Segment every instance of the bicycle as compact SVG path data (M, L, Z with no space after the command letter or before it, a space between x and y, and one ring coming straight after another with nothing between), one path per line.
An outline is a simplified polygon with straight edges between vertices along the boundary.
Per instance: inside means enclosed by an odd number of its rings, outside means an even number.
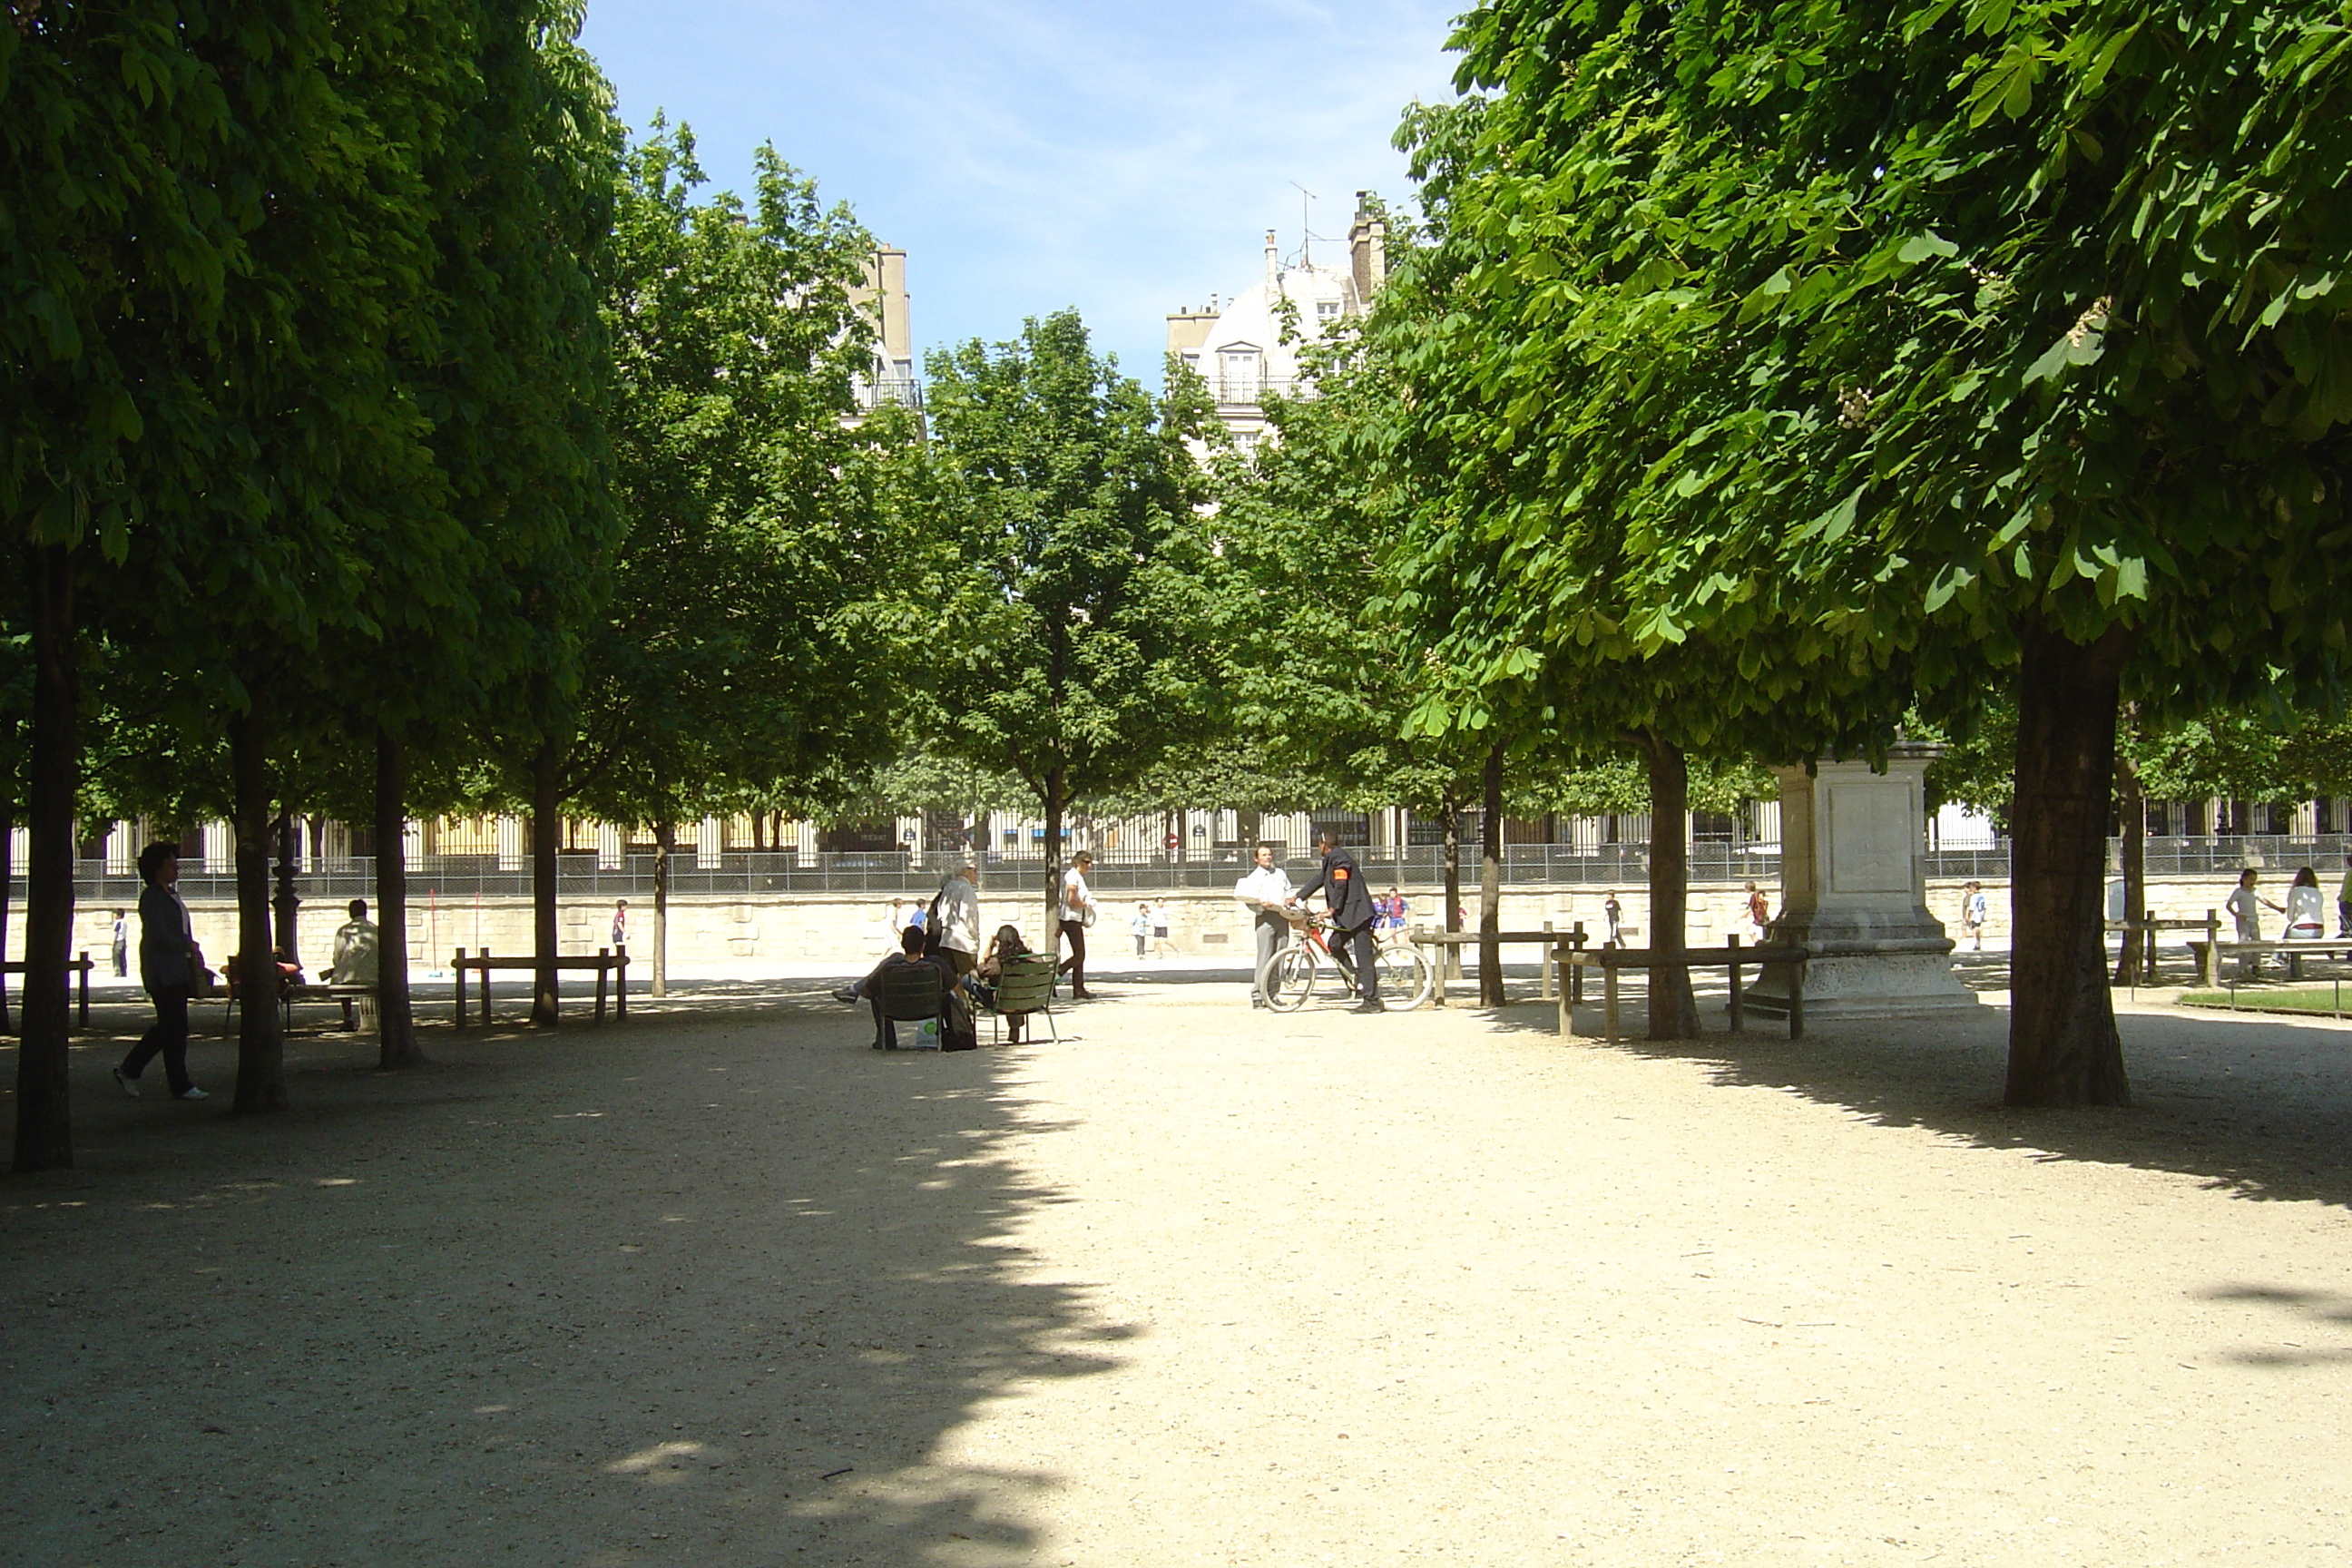
M1324 934L1332 928L1328 918L1309 914L1293 918L1294 938L1267 959L1256 975L1258 993L1269 1008L1282 1013L1298 1009L1322 986L1328 975L1336 980L1338 999L1346 1000L1358 994L1353 964L1344 952L1334 952ZM1391 1010L1410 1010L1423 1005L1433 992L1435 973L1428 959L1411 944L1377 944L1374 958L1376 995Z

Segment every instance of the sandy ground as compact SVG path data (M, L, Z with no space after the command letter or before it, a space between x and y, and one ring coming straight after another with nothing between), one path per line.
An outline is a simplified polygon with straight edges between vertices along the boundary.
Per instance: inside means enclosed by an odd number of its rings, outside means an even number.
M870 1052L864 1026L806 981L714 980L614 1027L427 1037L433 1069L380 1076L369 1044L322 1035L294 1043L293 1110L268 1120L110 1091L110 1038L77 1053L80 1168L0 1184L0 1562L35 1563L1054 1564L2340 1563L2352 1557L2345 1453L2352 1356L2352 1031L2335 1026L2139 1009L2125 1021L2140 1105L2129 1111L2020 1114L1997 1107L2002 1017L1608 1049L1554 1038L1548 1008L1253 1016L1229 979L1120 980L1061 1019L1061 1042L953 1055ZM199 1079L226 1089L229 1047L199 1045Z

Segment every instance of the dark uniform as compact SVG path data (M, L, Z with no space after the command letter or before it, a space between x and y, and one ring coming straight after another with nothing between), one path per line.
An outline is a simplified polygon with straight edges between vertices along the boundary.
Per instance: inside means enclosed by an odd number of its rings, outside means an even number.
M1331 945L1335 953L1346 952L1354 968L1360 997L1367 1004L1379 1005L1373 931L1378 915L1361 871L1349 850L1335 845L1323 855L1318 876L1297 893L1302 900L1318 889L1324 890L1328 911L1334 928Z

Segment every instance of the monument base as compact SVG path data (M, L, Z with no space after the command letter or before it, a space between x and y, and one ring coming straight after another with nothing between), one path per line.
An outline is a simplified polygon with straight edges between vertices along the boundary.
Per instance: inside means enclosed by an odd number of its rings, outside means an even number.
M1803 1005L1808 1021L1864 1017L1922 1017L1972 1012L1980 1005L1978 996L1959 981L1949 962L1955 944L1944 936L1838 938L1774 931L1768 941L1805 947L1811 956L1804 967ZM1745 1008L1767 1018L1786 1018L1789 1008L1789 965L1768 965L1755 985L1744 993Z

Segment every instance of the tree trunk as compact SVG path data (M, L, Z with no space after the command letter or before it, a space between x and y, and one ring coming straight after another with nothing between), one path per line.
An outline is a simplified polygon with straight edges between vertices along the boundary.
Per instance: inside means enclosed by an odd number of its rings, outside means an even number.
M2132 642L2125 628L2112 626L2095 644L2078 645L2034 619L2022 627L2012 838L2012 930L2011 1040L2005 1101L2011 1106L2127 1105L2129 1095L2109 987L2104 943L2105 847L2113 793L2120 671Z
M558 849L562 830L559 787L560 761L554 742L544 742L533 756L531 766L531 805L534 957L545 963L558 954ZM551 1027L558 1022L557 971L550 966L534 970L534 994L530 1022Z
M35 545L27 560L35 671L28 806L29 842L24 989L20 992L19 1043L13 1169L26 1172L68 1167L72 1163L68 1090L69 1018L66 971L73 913L73 811L79 759L76 733L75 557L65 544Z
M1504 747L1498 743L1490 746L1484 764L1480 880L1482 899L1480 927L1480 999L1482 1005L1502 1006L1506 1000L1499 940L1504 822L1503 814Z
M1058 912L1060 905L1061 848L1066 770L1058 766L1046 773L1044 802L1045 842L1045 848L1046 908L1047 911L1046 936L1057 966L1063 958Z
M2123 918L2126 929L2114 974L2114 984L2131 987L2140 983L2147 933L2136 928L2147 921L2145 864L2146 798L2137 763L2119 751L2116 766L2116 804L2121 817L2121 868L2124 886ZM2126 706L2125 724L2137 734L2136 713Z
M1460 802L1449 795L1440 800L1440 817L1443 829L1442 867L1442 892L1443 907L1440 929L1452 934L1461 931L1460 847ZM1448 944L1441 954L1442 973L1458 979L1462 971L1461 948Z
M383 1069L402 1069L424 1065L426 1060L416 1040L410 987L404 853L404 755L401 740L381 728L376 736L376 772L373 822L379 936L378 995L379 1065Z
M1686 760L1680 749L1647 733L1636 737L1646 762L1651 798L1651 837L1648 888L1651 935L1648 945L1654 952L1682 952L1686 947L1688 789ZM1673 1040L1696 1037L1700 1031L1696 1001L1686 964L1652 966L1648 973L1650 1040Z
M656 998L667 997L667 917L675 839L674 825L667 821L656 824L656 853L650 994Z
M235 868L238 907L238 949L236 963L240 1032L234 1111L244 1114L281 1110L288 1104L277 961L274 954L269 879L269 852L272 827L262 691L249 688L249 709L228 721L234 798Z

